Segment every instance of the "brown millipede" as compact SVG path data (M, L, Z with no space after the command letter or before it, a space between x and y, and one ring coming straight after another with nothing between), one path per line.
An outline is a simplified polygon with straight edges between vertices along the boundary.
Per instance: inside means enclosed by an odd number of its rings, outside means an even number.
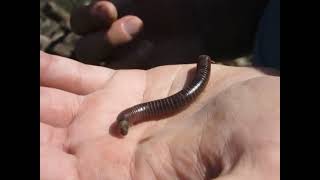
M160 99L136 105L125 110L120 113L117 118L117 124L121 134L124 136L128 134L129 126L138 120L145 120L143 121L149 120L153 118L165 115L172 113L177 112L190 104L203 90L207 84L210 76L211 63L214 63L209 56L201 55L198 59L197 67L195 76L191 83L185 88L175 94L163 99Z

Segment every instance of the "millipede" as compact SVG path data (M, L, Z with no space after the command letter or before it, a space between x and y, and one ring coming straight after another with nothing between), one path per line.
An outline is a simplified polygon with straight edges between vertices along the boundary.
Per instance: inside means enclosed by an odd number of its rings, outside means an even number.
M165 98L143 103L133 106L120 112L117 118L116 123L121 135L125 137L128 133L130 125L131 127L137 121L147 121L157 117L164 116L169 114L178 112L184 108L189 105L199 96L206 86L209 80L210 76L211 64L215 62L207 55L202 55L198 57L196 72L193 79L189 85L184 88L180 91L170 96Z

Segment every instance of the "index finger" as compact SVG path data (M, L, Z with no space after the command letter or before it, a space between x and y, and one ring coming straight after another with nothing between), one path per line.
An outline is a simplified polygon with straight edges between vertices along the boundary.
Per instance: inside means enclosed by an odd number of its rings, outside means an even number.
M48 54L40 51L40 85L43 86L55 88L74 93L80 95L85 95L97 90L103 87L104 85L113 74L115 70L97 66L88 65L63 57Z

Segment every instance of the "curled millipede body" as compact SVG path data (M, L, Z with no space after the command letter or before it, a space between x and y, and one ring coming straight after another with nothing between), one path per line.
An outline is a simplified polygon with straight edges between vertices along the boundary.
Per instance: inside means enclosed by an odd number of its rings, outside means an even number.
M117 118L117 125L120 131L121 135L125 136L128 132L129 126L139 120L139 121L143 120L144 121L152 119L161 116L177 112L190 104L194 101L203 90L207 84L209 80L212 60L207 55L201 55L198 59L197 67L195 76L191 83L185 88L175 94L163 99L160 99L153 101L142 103L126 109L119 114Z

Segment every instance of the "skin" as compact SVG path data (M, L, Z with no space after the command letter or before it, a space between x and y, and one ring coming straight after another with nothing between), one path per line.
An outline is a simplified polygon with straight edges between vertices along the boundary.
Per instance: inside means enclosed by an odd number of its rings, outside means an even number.
M194 68L196 64L163 66L148 70L114 70L106 68L82 64L73 60L40 52L40 174L41 180L84 180L131 179L135 180L170 179L202 179L235 180L280 179L280 77L265 74L265 70L249 68L230 67L216 64L212 65L212 73L207 87L195 103L182 112L173 116L156 121L151 121L139 124L130 129L130 134L124 138L115 137L112 133L112 127L119 112L128 107L143 102L165 97L182 89L189 73Z
M147 68L167 64L179 64L189 62L200 54L206 54L220 59L227 60L241 56L246 55L251 52L254 41L257 24L265 7L266 0L226 0L222 1L216 0L131 0L136 7L123 15L121 8L117 3L127 0L114 0L115 4L109 1L103 0L94 0L89 6L85 6L75 9L71 17L71 26L74 32L83 35L83 39L80 40L75 51L76 58L86 63L97 64L102 60L106 60L108 67L121 68ZM205 29L209 32L199 32ZM198 18L196 11L200 13Z

